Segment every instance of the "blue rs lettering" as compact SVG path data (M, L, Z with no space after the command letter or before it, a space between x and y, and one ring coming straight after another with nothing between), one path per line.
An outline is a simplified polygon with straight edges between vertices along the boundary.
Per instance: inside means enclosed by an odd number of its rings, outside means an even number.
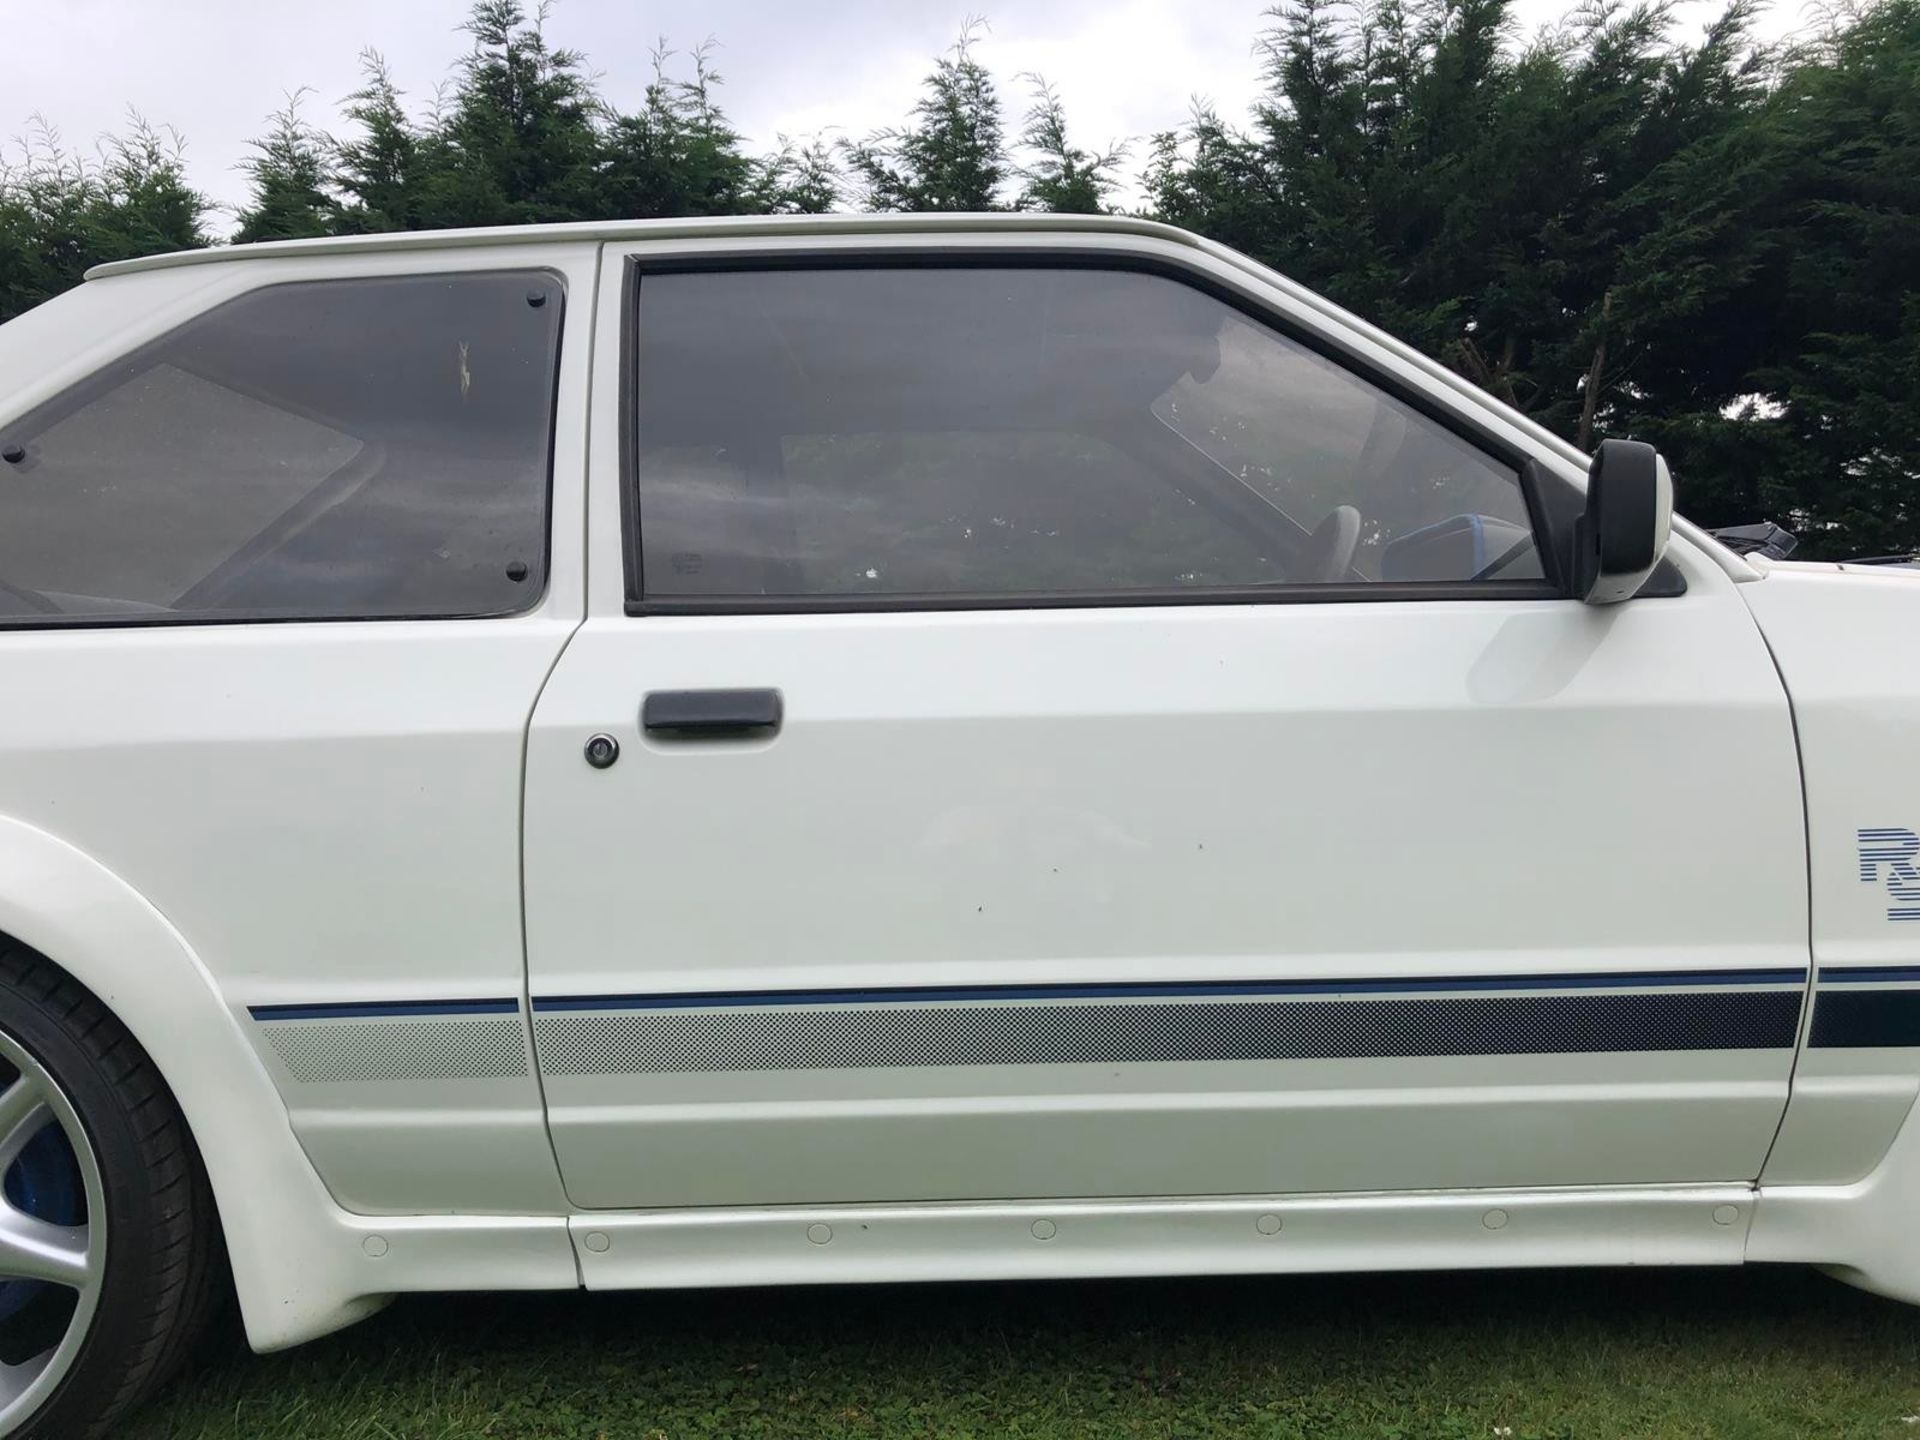
M1857 832L1859 869L1861 883L1883 883L1891 900L1908 903L1890 905L1886 913L1889 921L1920 921L1920 862L1920 835L1908 828L1862 828Z

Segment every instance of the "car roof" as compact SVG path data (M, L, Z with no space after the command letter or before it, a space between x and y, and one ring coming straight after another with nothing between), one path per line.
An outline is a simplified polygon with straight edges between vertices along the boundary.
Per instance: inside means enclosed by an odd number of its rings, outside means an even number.
M248 260L566 242L599 242L787 236L803 239L841 235L900 235L1005 233L1116 235L1146 236L1198 247L1204 243L1191 233L1157 222L1128 216L953 212L941 213L715 217L600 221L325 237L204 248L112 262L88 269L86 279L143 271L203 264L229 264Z

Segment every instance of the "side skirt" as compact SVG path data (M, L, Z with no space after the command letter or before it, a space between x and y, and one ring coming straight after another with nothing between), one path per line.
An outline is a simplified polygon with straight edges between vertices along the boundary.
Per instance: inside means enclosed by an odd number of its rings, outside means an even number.
M590 1289L670 1288L785 1284L1581 1266L1741 1264L1757 1192L1748 1184L1690 1186L1110 1201L1044 1201L782 1207L577 1214L569 1222L584 1285Z

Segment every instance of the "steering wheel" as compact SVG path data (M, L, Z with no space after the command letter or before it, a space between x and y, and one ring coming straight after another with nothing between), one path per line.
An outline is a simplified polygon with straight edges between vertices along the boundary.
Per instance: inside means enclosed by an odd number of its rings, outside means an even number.
M1332 509L1311 534L1301 554L1300 574L1296 578L1301 583L1328 584L1349 580L1360 537L1362 517L1354 506L1342 504Z
M21 602L29 613L42 614L64 614L54 602L38 592L14 585L0 576L0 597L10 597Z

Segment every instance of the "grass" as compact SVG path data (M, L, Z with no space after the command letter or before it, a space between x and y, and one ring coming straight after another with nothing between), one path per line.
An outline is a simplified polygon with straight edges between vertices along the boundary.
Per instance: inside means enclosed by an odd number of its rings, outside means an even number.
M658 1440L863 1437L1308 1440L1621 1437L1880 1437L1918 1434L1920 1311L1850 1291L1811 1272L1755 1270L1554 1272L636 1294L411 1298L339 1336L275 1356L251 1357L231 1323L192 1368L123 1432L126 1440L465 1440Z

